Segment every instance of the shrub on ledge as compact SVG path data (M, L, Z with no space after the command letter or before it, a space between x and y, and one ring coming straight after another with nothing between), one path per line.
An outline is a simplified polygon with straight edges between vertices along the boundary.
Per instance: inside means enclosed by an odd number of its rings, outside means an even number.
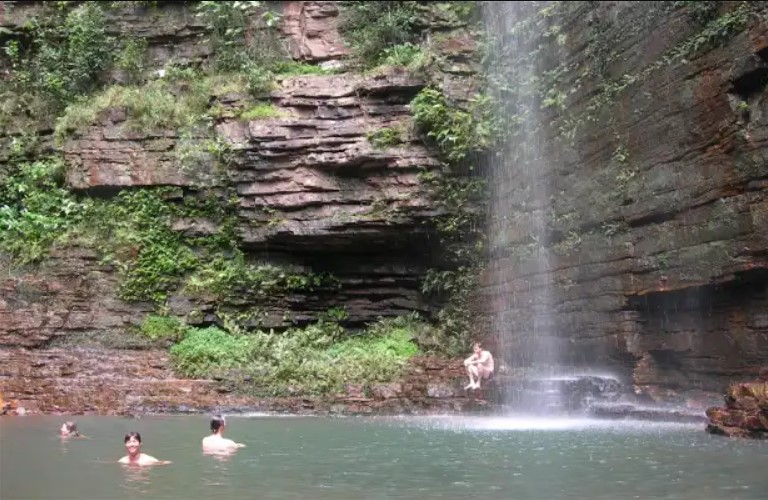
M247 334L232 334L214 327L203 329L190 329L185 338L170 350L175 369L186 376L228 378L238 385L238 389L259 394L277 395L294 394L323 394L339 390L347 383L370 383L391 381L399 375L408 360L420 351L414 340L423 324L410 316L400 318L383 320L371 326L359 336L351 336L335 321L324 319L304 328L294 328L282 333L259 331ZM241 382L245 377L252 381L247 385Z

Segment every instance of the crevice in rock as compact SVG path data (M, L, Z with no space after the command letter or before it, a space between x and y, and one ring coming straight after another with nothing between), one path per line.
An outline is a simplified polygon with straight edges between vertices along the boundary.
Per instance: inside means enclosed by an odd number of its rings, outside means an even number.
M722 300L732 300L738 302L738 296L754 297L757 290L762 288L764 295L768 288L768 269L755 269L747 271L735 273L735 279L731 282L712 284L704 284L671 291L659 291L651 292L642 296L628 296L628 305L631 309L640 311L645 313L671 311L697 310L707 308L711 311L717 301Z
M742 98L742 100L747 101L754 95L763 91L768 84L768 46L756 52L749 62L750 68L741 75L732 80L732 86L729 93L735 94Z
M661 212L651 213L645 216L627 220L627 223L630 228L635 228L647 225L658 224L670 221L675 219L679 212L680 211L675 211L671 212Z

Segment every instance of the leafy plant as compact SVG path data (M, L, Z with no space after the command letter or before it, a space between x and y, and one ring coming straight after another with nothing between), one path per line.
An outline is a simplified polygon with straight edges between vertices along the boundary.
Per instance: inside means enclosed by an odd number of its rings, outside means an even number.
M478 152L486 150L493 142L497 129L494 125L491 99L487 96L479 95L472 101L468 110L463 110L455 106L451 106L442 92L432 87L426 87L410 102L411 110L417 125L426 132L428 137L434 140L439 150L449 162L456 163L465 159L470 152Z
M129 38L123 42L122 47L115 60L115 68L124 71L127 77L127 83L132 84L136 84L142 81L143 74L146 68L146 61L148 45L146 39L142 38Z
M100 250L105 260L116 266L121 278L118 293L121 298L128 301L146 301L158 303L164 302L169 292L176 288L184 275L198 265L198 259L181 235L171 230L170 225L173 211L166 199L173 192L169 187L120 192L114 199L96 201L83 214L83 221L69 237Z
M143 320L139 328L139 332L144 336L152 340L179 340L183 337L186 327L178 318L170 316L147 315Z
M340 31L345 37L358 61L362 66L371 67L378 65L386 55L386 50L397 45L417 43L421 37L421 33L424 23L421 16L422 8L417 1L370 1L364 2L344 1L340 3L342 14L342 22L340 26Z
M16 172L0 186L0 248L14 256L22 263L37 261L45 256L52 243L65 231L80 222L86 203L81 203L63 187L64 162L57 158L50 158L21 164Z
M5 49L14 66L12 78L19 90L36 92L42 94L52 108L57 109L61 106L91 92L101 84L101 75L112 65L114 50L114 39L107 34L105 14L98 2L85 2L76 7L67 14L63 22L52 19L33 19L30 24L34 35L30 49L25 54L21 51L18 43L9 43Z
M197 16L205 22L209 29L208 37L205 41L211 45L215 59L216 68L221 71L246 71L253 66L267 67L285 54L276 30L278 14L263 9L263 1L234 1L230 2L212 1L201 1L197 6ZM257 18L264 24L254 29L250 23Z
M384 149L388 147L395 146L403 142L402 135L402 130L398 127L384 127L368 134L366 136L368 140L375 148Z
M245 335L230 334L217 329L191 330L183 341L170 349L175 368L187 376L209 377L214 376L233 379L247 375L253 382L239 385L241 390L277 395L282 394L322 394L341 389L345 383L363 383L386 382L400 374L407 360L420 352L414 341L418 329L424 326L414 317L383 320L373 325L361 335L345 338L347 334L334 318L344 317L337 314L331 314L304 328L294 328L282 333L258 331Z
M424 65L426 61L426 56L422 47L412 43L406 43L387 48L382 51L381 60L380 64L387 66L398 66L408 68L414 70L418 69Z
M184 92L178 89L178 84L164 80L156 80L144 86L136 87L112 86L96 97L69 106L64 115L57 120L55 131L55 139L59 144L69 136L96 123L101 112L113 108L124 108L126 112L126 119L121 126L130 130L143 131L160 128L173 129L192 126L202 119L207 109L211 88L211 81L206 79L183 82Z
M170 351L175 369L184 374L191 377L202 377L209 376L216 370L239 367L245 365L252 356L254 343L249 337L232 335L216 327L210 327L203 329L190 328L182 341L172 347Z
M428 187L433 202L439 210L439 215L430 221L438 231L442 245L443 267L429 270L422 285L422 292L437 299L442 304L437 316L440 332L439 341L435 342L435 350L456 356L467 344L474 318L470 306L470 300L477 286L477 278L482 268L482 253L484 237L481 223L484 213L484 204L487 197L485 181L471 174L473 169L466 163L470 155L483 152L490 148L500 128L492 111L492 100L486 95L477 95L466 110L450 104L441 91L427 86L411 101L411 110L418 127L427 133L450 166L442 172L426 171L420 174L420 181Z
M243 111L240 115L240 119L248 121L272 118L276 118L290 116L285 110L282 110L270 103L258 103Z
M186 282L186 292L198 296L212 296L219 301L245 303L258 302L277 294L301 290L310 290L316 287L330 286L335 283L331 276L288 272L282 268L270 265L258 265L246 263L242 252L236 251L234 257L215 256L204 264Z

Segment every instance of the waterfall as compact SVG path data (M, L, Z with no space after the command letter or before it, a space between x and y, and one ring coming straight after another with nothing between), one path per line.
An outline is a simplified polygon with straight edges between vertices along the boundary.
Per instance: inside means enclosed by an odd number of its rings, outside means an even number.
M546 144L544 131L546 118L542 110L549 102L541 91L545 67L551 67L559 55L556 39L551 43L543 41L536 22L551 6L552 2L508 2L488 2L484 9L484 23L489 37L486 61L491 96L501 106L504 131L500 146L488 161L487 168L490 191L490 207L488 234L493 310L491 319L503 372L514 375L511 380L526 379L526 384L503 384L500 388L504 404L525 412L542 413L561 406L558 384L546 382L556 376L561 357L558 329L554 322L552 233L549 226L552 211L550 179L554 157L551 144Z

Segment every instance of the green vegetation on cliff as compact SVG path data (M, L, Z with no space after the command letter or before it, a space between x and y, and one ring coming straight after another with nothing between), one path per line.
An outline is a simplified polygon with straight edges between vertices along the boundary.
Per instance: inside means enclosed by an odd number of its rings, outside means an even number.
M461 353L477 330L477 319L472 310L472 300L484 262L484 220L488 186L475 167L475 161L493 145L496 133L490 98L480 94L464 105L451 102L443 92L433 87L426 87L411 101L411 110L418 128L446 162L446 166L441 173L426 171L420 175L421 181L428 187L439 214L433 221L441 240L442 266L429 269L422 284L422 292L438 299L442 306L436 315L444 336L442 350L457 355Z
M390 56L401 47L416 47L420 41L423 27L423 5L416 1L373 1L363 2L345 1L340 3L343 21L340 28L359 62L368 67L374 66L381 63L383 58Z
M94 250L104 268L118 275L117 294L123 301L153 304L154 310L137 328L137 339L157 345L174 344L171 352L177 371L190 376L220 376L235 383L250 379L255 390L274 393L320 393L340 389L344 382L381 382L393 379L421 346L439 353L464 351L470 316L457 320L466 310L467 283L448 274L464 271L472 258L457 242L475 233L479 212L468 208L479 200L479 183L465 176L465 160L484 148L484 124L478 120L483 102L457 107L431 86L414 101L415 121L449 165L444 176L425 175L422 181L434 191L443 214L436 219L439 232L456 243L441 274L429 274L425 286L426 293L463 295L461 308L440 316L443 331L411 317L383 320L358 332L344 330L341 318L320 317L318 322L277 332L263 330L262 317L286 306L296 295L340 286L333 276L270 264L243 250L238 237L233 184L222 172L233 163L233 150L212 126L224 117L251 120L281 116L281 111L266 100L279 75L327 74L333 71L289 60L275 29L275 17L262 2L197 2L191 11L208 26L199 40L213 51L204 61L170 61L159 69L146 38L116 35L109 25L113 9L162 8L153 2L99 4L95 2L60 2L43 5L17 38L15 33L3 48L9 62L10 78L0 84L4 101L0 126L42 132L47 135L55 123L53 147L70 151L77 136L105 122L117 133L151 135L161 130L173 145L167 150L182 171L191 168L217 172L216 181L183 187L138 187L77 192L66 188L67 167L60 154L42 157L22 144L22 135L13 137L15 152L7 162L8 178L0 187L0 250L25 264L45 262L52 249L76 247ZM422 2L349 2L345 9L352 15L348 32L356 54L374 65L419 69L435 60L423 43L428 18L436 13L453 22L471 2L443 2L427 8ZM398 125L369 134L373 146L385 148L402 143L405 130ZM189 305L173 311L173 298ZM181 318L206 328L189 327ZM282 325L291 324L288 311Z
M281 333L261 331L243 333L229 333L216 327L187 329L182 340L171 348L172 359L177 370L190 377L218 377L231 381L241 391L270 395L323 394L342 389L345 383L364 383L387 382L400 374L407 360L420 352L413 340L418 331L427 327L412 316L381 321L371 326L360 335L352 336L333 319L323 319L304 328L293 328Z
M103 73L111 67L116 41L107 34L105 15L101 6L94 2L85 2L67 13L62 22L48 18L32 19L29 29L34 35L30 47L25 47L17 40L9 40L3 49L11 64L10 86L19 100L18 106L31 105L35 99L41 100L46 109L60 110L62 106L97 89L103 81Z
M15 172L0 185L0 249L17 257L20 263L28 263L36 261L46 255L53 242L62 234L82 221L84 210L89 203L79 200L63 186L64 163L58 158L42 159L32 162L21 162Z

